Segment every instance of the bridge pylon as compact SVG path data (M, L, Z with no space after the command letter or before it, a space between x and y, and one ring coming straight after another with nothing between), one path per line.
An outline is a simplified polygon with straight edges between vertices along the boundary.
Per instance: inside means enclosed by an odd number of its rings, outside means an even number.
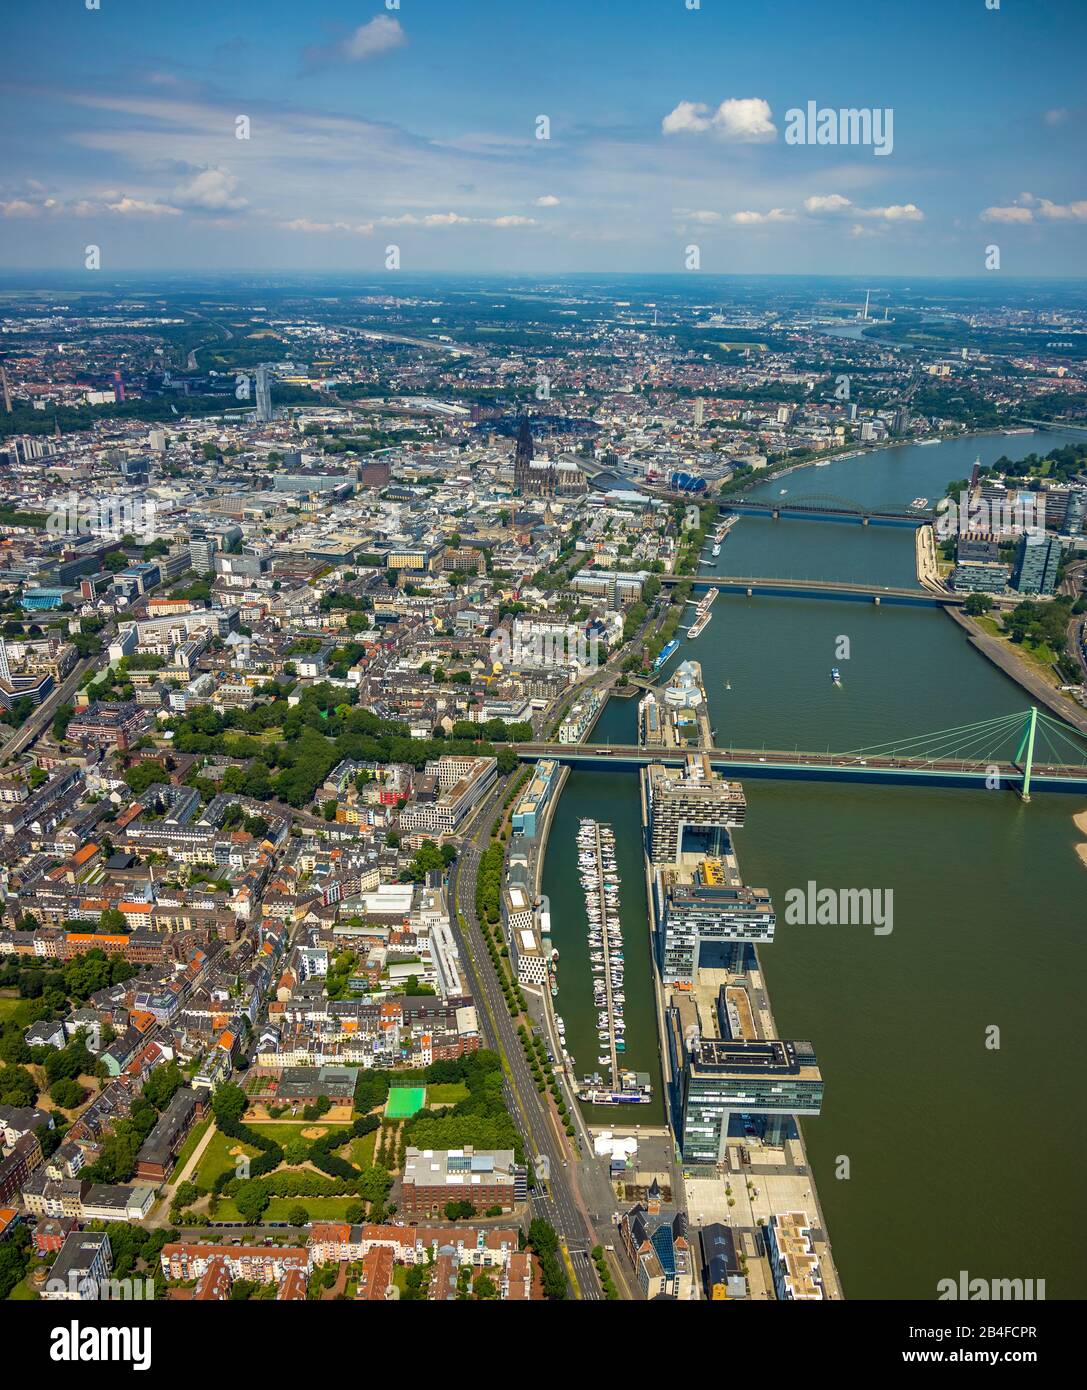
M1015 763L1024 775L1019 795L1024 803L1030 803L1030 789L1033 764L1038 711L1033 705L1028 712L1022 738L1015 757Z

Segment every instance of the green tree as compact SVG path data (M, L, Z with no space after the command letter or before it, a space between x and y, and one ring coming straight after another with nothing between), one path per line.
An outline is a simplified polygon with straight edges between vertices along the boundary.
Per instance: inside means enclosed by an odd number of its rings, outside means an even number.
M69 1110L76 1108L81 1104L84 1096L83 1089L76 1080L61 1077L50 1086L50 1096L62 1109Z
M127 920L122 912L116 909L106 909L99 915L98 931L104 934L116 935L127 933Z
M269 1195L262 1182L254 1180L241 1182L234 1196L234 1203L246 1224L257 1224L269 1204Z
M215 1091L212 1106L213 1112L217 1120L221 1120L229 1124L238 1124L248 1107L248 1100L241 1087L231 1082L221 1086Z

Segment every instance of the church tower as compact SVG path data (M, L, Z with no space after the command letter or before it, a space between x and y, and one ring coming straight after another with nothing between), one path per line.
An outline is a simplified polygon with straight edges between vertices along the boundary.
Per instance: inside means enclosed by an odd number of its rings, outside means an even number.
M518 493L524 496L531 492L531 464L534 454L534 447L528 416L522 416L518 429L514 465L514 485Z

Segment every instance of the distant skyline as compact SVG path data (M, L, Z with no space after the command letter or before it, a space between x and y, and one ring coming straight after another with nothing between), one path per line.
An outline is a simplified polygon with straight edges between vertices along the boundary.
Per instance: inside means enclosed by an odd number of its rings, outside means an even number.
M498 0L400 0L399 8L340 0L190 0L184 5L108 0L88 11L81 0L44 0L6 13L7 79L0 101L7 142L0 174L0 268L82 272L86 245L99 246L102 270L385 272L387 246L396 244L403 273L681 272L695 258L704 274L984 275L986 246L998 245L1003 276L1081 276L1087 266L1086 102L1081 90L1087 7L1078 0L934 3L786 0L740 12L731 2L682 0L551 0L545 5ZM807 119L810 109L872 112L869 144L816 144Z

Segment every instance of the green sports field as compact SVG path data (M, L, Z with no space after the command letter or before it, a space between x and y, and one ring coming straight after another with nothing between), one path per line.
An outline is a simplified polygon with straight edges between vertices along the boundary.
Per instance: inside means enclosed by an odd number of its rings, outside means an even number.
M410 1118L425 1106L426 1087L391 1087L385 1110L386 1118L399 1120Z

